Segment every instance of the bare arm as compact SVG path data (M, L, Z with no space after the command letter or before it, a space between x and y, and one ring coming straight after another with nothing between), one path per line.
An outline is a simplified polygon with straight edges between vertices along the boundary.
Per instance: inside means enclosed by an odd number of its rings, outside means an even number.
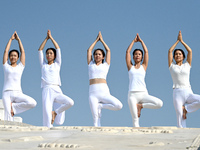
M135 42L137 42L137 34L136 36L129 46L126 51L126 61L128 72L130 70L133 64L132 63L131 58L131 54L130 53Z
M110 63L111 53L109 48L106 43L105 43L101 34L101 32L99 32L99 36L100 40L104 47L106 51L106 61L109 66Z
M187 56L187 61L190 65L191 67L192 57L192 51L190 47L183 41L181 31L179 31L178 39L186 49L188 53Z
M48 39L47 36L40 46L38 50L38 51L42 51L44 48L47 42Z
M89 64L92 60L92 51L94 48L94 47L96 44L100 39L99 38L99 33L96 39L91 45L88 49L87 52L87 60L88 66Z
M179 40L177 40L172 46L169 50L168 53L168 66L170 67L173 61L173 52L175 48L179 42Z
M8 52L10 48L12 40L16 39L15 38L15 33L13 33L13 34L9 40L5 49L3 59L3 64L5 64L8 60Z
M148 50L145 44L141 38L140 39L139 34L137 34L137 38L139 42L140 42L142 46L144 51L144 55L143 62L142 64L145 70L147 69L148 65L149 55L148 54Z
M21 63L25 66L25 53L24 48L20 39L16 31L15 33L15 38L18 42L21 55L20 58Z

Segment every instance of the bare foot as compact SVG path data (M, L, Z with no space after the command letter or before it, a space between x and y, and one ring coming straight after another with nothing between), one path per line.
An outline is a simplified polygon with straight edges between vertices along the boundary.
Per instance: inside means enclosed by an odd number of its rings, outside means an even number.
M139 118L141 115L141 109L143 108L142 104L137 104L138 116Z
M52 111L52 119L51 124L53 124L56 116L58 114L54 111Z
M187 109L186 111L185 106L182 106L183 110L183 119L187 119L186 113L187 115Z
M11 105L11 116L13 117L14 116L14 112L12 106L12 102Z

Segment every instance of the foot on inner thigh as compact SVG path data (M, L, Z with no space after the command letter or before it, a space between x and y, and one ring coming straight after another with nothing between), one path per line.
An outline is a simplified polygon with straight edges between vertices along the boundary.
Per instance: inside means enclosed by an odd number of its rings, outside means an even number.
M54 111L52 111L52 119L51 124L53 124L56 116L58 114Z
M138 116L139 118L141 115L141 109L143 108L142 104L137 104Z
M13 117L14 116L14 112L12 106L12 102L11 105L11 116Z
M183 112L183 119L187 119L186 113L187 115L187 109L186 111L185 106L182 106Z

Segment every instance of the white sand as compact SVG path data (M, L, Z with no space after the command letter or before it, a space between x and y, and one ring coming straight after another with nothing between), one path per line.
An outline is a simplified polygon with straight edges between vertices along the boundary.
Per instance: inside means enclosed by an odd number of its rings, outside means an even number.
M155 127L147 128L143 127L139 128L125 127L83 127L79 126L75 127L67 126L56 127L49 129L45 127L40 127L32 126L25 124L4 122L4 125L0 120L0 149L65 149L98 150L130 150L134 149L141 150L155 150L168 149L172 150L179 149L198 149L200 142L200 128L191 128L181 129L174 127Z

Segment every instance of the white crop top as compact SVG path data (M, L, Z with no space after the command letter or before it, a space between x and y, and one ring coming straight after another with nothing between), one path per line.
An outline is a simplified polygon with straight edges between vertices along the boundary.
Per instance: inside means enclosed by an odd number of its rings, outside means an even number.
M4 84L3 91L12 90L18 91L22 91L21 86L21 78L23 71L25 67L21 62L15 67L13 67L6 62L3 66L4 74Z
M169 68L172 78L173 82L173 88L186 88L191 87L189 79L190 75L190 71L191 67L189 63L186 61L185 63L180 66L175 64L173 61L171 65Z
M41 88L45 87L49 85L56 85L61 86L60 74L61 60L61 54L60 49L56 49L56 58L54 62L50 66L47 62L46 64L43 54L43 51L42 50L38 51L39 53L39 58L41 69L42 74L41 79Z
M146 71L145 71L143 66L141 65L140 64L140 68L136 69L133 65L131 68L128 72L129 76L129 91L147 91L146 87L145 80Z
M92 60L88 66L89 76L89 80L91 79L100 78L102 79L106 79L107 75L110 65L107 64L107 62L105 62L99 65L95 65L97 64L93 61Z

